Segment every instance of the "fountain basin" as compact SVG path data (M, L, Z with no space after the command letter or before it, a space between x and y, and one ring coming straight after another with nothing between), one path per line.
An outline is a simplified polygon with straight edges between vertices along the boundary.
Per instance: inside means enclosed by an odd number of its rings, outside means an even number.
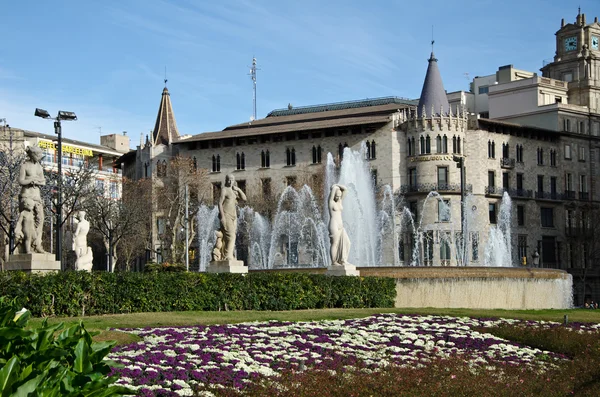
M530 309L566 309L572 307L572 276L563 270L553 269L503 267L357 267L361 276L395 277L397 294L395 302L395 308L435 307L440 308L507 309L517 310ZM287 269L271 269L260 271L300 272L325 274L326 268L291 268Z

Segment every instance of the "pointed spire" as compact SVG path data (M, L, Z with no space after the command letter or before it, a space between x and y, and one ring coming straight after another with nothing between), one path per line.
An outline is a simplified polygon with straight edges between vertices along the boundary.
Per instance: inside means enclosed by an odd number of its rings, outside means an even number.
M423 85L418 107L419 117L431 117L434 113L432 110L431 114L423 114L427 111L424 109L448 109L450 108L437 63L437 60L432 50L427 71Z
M165 77L165 86L163 90L159 109L154 129L152 133L152 144L155 145L162 144L167 145L171 143L176 139L179 138L179 134L172 108L169 91L166 86L167 79Z

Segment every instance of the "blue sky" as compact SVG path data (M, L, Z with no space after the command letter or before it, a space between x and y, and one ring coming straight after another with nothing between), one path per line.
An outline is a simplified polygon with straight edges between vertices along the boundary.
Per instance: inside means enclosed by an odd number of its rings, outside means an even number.
M80 120L63 124L64 137L99 143L99 134L128 132L134 145L153 128L167 69L168 85L180 133L191 134L220 130L229 125L248 121L252 113L252 83L248 74L253 55L258 59L258 118L289 103L299 106L386 96L418 98L426 70L433 24L436 55L447 91L468 90L468 77L491 74L501 65L511 64L520 69L536 71L555 54L555 32L559 29L561 18L573 23L580 5L589 23L600 14L600 3L596 0L504 0L443 1L265 0L144 0L64 1L4 0L2 7L2 45L0 49L0 116L13 126L52 134L52 123L32 116L36 107L45 108L53 115L59 110L75 110Z

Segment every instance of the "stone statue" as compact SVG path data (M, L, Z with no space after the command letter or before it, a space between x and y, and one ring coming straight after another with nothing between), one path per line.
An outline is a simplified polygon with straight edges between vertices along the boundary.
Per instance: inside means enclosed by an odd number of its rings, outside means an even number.
M21 166L18 181L21 186L19 201L20 214L17 223L16 237L21 246L20 253L45 253L42 247L42 239L44 218L43 203L40 192L40 186L45 186L45 179L42 166L40 162L43 157L43 153L38 146L28 146L26 149L27 158Z
M236 206L238 198L244 201L248 200L242 190L237 187L234 176L230 174L225 177L225 186L223 187L218 205L219 213L219 219L221 223L222 243L222 256L221 260L234 260L234 253L237 225L237 211Z
M91 271L93 264L93 253L91 247L87 246L87 237L90 227L89 221L85 219L86 211L79 211L75 216L76 228L73 235L72 249L75 253L76 257L75 268L77 270L82 270Z
M330 242L331 244L330 251L332 266L345 266L352 265L347 262L350 248L350 240L343 226L342 213L343 208L342 203L343 200L347 194L347 189L344 185L335 184L332 185L328 201L330 218L329 227Z
M215 245L212 252L212 261L221 261L223 258L223 234L220 230L215 232L216 238Z

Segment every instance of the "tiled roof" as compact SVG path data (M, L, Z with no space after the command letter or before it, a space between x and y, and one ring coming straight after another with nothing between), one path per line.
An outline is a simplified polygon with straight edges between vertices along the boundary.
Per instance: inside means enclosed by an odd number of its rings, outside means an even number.
M290 107L283 109L277 109L270 112L266 118L273 117L288 116L293 115L311 113L359 108L392 104L405 105L416 105L418 101L405 98L395 97L379 97L381 98L376 98L360 100L340 102L310 106Z
M432 108L434 115L439 115L442 108L445 114L448 113L450 108L436 59L432 51L429 61L429 63L421 94L417 109L418 116L420 117L427 116L432 117ZM423 108L425 111L425 115L423 115Z

